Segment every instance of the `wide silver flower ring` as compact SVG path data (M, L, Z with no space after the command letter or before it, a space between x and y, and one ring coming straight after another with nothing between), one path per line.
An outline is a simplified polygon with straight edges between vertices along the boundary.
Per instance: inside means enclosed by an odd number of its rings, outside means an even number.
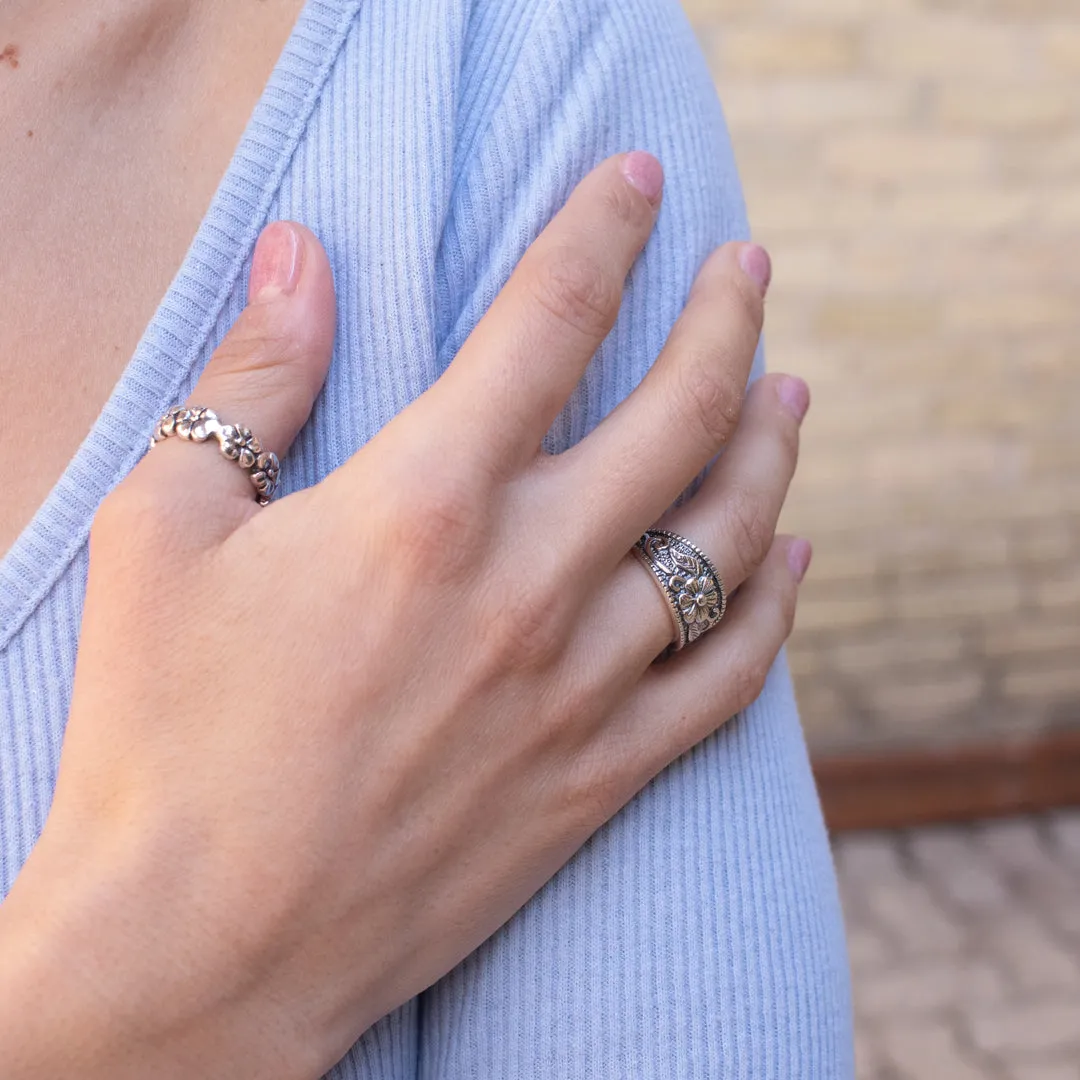
M175 406L159 419L150 440L151 448L159 442L170 437L177 437L190 442L205 442L212 437L216 438L222 455L235 463L246 473L254 488L256 500L260 506L267 506L277 489L281 465L276 454L263 448L258 438L246 426L221 423L217 414L209 408L194 406Z
M675 638L669 651L677 651L695 641L721 621L726 611L727 599L723 583L714 565L698 547L681 535L665 530L648 530L639 540L633 550L660 588L669 608L675 629Z

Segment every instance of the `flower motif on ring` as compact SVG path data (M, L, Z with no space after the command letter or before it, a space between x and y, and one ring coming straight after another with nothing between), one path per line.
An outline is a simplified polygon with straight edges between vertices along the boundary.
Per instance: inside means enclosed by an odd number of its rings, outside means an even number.
M174 406L159 420L155 429L154 436L155 442L173 435L175 432L176 423L178 418L184 411L183 407Z
M273 495L276 488L280 471L280 464L276 455L272 452L261 452L255 460L255 467L250 476L261 501L268 501Z
M262 452L262 447L257 437L246 426L232 425L223 425L219 439L222 454L228 458L237 461L245 470L250 470L254 467L259 456Z
M195 442L204 442L210 436L210 425L218 420L216 414L209 408L193 407L182 409L175 419L175 434L184 439Z
M682 581L676 599L681 615L690 627L700 623L704 628L716 621L719 615L719 595L715 584L710 576L700 575Z

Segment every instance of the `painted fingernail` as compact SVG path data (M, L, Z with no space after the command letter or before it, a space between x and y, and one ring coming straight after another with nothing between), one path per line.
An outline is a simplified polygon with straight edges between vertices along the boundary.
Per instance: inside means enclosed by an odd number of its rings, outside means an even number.
M808 385L802 379L792 376L785 376L778 386L778 395L781 401L800 424L807 412L810 404L810 394Z
M659 203L663 186L664 176L662 167L655 157L645 151L632 151L623 158L622 170L627 181L644 194L648 201L655 206Z
M267 226L259 237L254 251L249 290L249 295L253 301L267 301L284 294L292 294L297 286L303 262L303 241L299 231L291 222L279 221Z
M741 250L739 256L740 265L744 271L759 287L763 295L767 292L771 281L772 271L771 259L765 249L756 244L747 244Z
M808 570L812 557L812 544L806 539L796 539L790 546L788 550L788 559L789 567L797 582L802 582Z

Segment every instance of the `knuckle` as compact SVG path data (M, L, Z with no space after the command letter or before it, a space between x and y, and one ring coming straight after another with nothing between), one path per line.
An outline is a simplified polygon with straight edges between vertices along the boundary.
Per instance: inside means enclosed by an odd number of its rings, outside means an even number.
M236 358L241 362L253 353L271 354L284 350L287 346L288 340L282 328L272 316L272 309L259 305L247 307L236 320L218 347L217 353Z
M458 583L472 572L483 552L487 517L468 486L447 477L414 479L390 499L386 515L386 535L392 564L399 566L403 574L411 580L434 584Z
M718 365L714 354L709 351L701 351L688 357L681 368L681 383L679 398L683 403L683 424L700 437L706 453L710 455L730 440L739 422L744 391L736 382L724 365Z
M727 493L726 527L729 534L729 539L743 576L747 576L751 571L762 563L771 545L775 529L775 522L771 520L768 509L760 495L743 489L734 489Z
M291 362L297 354L296 345L292 338L268 325L265 320L253 317L237 322L215 351L212 362L217 376L246 378L258 373L260 394L271 393L287 387L291 378ZM280 380L285 387L279 386L274 380Z
M578 751L595 730L597 718L603 714L606 703L605 696L593 673L577 671L571 673L561 681L558 705L551 711L557 718L557 725L564 733L565 739L574 751ZM569 665L562 664L563 670Z
M482 617L493 655L500 667L529 672L550 672L554 670L565 649L568 636L566 623L557 591L549 588L535 576L525 580L516 575L489 591L482 606ZM566 714L568 723L574 722L570 712L583 705L583 699L571 694L560 714Z
M598 259L588 252L563 246L545 255L532 278L532 297L544 312L579 335L592 339L604 337L613 323L621 296L621 284L615 281Z

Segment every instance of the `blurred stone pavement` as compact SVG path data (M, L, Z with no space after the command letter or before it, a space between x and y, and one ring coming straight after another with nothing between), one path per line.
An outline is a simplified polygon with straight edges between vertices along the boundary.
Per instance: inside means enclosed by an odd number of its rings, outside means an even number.
M840 835L834 845L848 926L857 1030L858 1080L1080 1080L1080 814L1080 810L966 826Z

